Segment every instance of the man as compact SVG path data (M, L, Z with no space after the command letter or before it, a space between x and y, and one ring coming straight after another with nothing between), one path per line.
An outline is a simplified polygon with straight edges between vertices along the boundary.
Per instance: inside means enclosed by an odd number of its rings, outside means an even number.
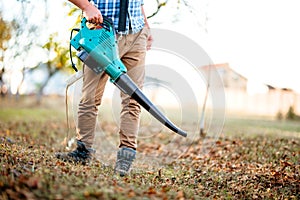
M148 23L143 8L143 0L121 0L123 3L128 1L127 9L121 6L120 0L93 0L94 5L87 0L68 0L83 10L84 17L91 23L96 24L102 24L104 15L112 19L116 30L119 50L119 55L121 60L127 68L127 73L134 82L141 88L144 80L145 66L145 60L146 50L150 49L152 40ZM79 104L77 132L77 149L68 153L56 153L57 158L68 161L72 161L85 163L89 161L95 152L92 148L95 134L95 128L98 111L98 107L101 103L101 100L108 77L105 73L98 75L93 72L90 68L84 66L83 71L84 76L83 79L82 96ZM138 103L128 95L121 93L121 99L120 128L119 132L120 142L115 169L121 176L128 174L132 163L135 158L137 145L137 136L139 125L139 118L141 109ZM120 11L126 14L123 18L119 15Z

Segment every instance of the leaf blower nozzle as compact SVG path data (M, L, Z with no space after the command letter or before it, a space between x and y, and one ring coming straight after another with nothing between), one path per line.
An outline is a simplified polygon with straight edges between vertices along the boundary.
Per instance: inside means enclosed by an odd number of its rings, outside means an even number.
M103 22L100 28L93 29L89 29L86 25L87 22L85 18L82 19L81 24L81 28L75 37L71 39L71 45L80 53L77 53L77 57L97 74L104 72L110 76L110 80L123 92L127 94L133 98L153 116L171 130L175 132L184 137L186 137L187 133L174 125L145 95L131 79L126 73L127 71L125 66L119 58L117 47L117 42L113 25L111 19L104 17Z
M171 130L175 132L184 137L188 134L184 131L175 126L168 118L164 116L162 112L155 106L153 104L144 94L130 78L127 74L122 74L115 82L115 84L120 90L129 95L134 99L145 109L154 117L163 124Z

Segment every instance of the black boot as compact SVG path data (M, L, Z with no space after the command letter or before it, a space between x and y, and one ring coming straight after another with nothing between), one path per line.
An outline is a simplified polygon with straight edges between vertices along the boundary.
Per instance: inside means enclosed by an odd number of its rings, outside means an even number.
M71 162L85 164L89 163L92 159L95 153L95 150L91 148L86 148L85 144L83 142L79 141L77 141L77 147L74 151L66 153L60 152L56 153L55 155L57 158L62 160L66 162Z

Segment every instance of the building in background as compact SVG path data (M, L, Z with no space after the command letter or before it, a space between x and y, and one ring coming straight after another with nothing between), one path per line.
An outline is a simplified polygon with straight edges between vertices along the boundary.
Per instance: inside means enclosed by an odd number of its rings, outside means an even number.
M215 70L218 74L222 80L225 93L226 97L226 109L228 113L246 114L255 115L272 116L276 116L280 115L285 116L291 107L295 113L300 114L300 105L296 103L300 101L300 95L291 89L287 88L277 88L271 85L266 84L248 80L246 77L233 70L228 63L222 63L220 64L212 64L214 65L200 67L201 71L209 77L209 70Z

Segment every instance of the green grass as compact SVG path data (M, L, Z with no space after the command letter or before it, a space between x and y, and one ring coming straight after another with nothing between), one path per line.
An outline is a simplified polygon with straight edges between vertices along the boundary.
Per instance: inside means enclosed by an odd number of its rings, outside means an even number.
M0 199L299 199L300 187L300 134L298 122L288 121L276 121L265 118L226 118L222 137L215 140L208 138L204 140L198 139L190 143L178 136L168 133L162 133L154 137L139 140L138 154L140 159L136 161L133 171L130 176L122 178L113 174L113 163L103 165L101 158L86 166L62 162L54 158L54 152L64 150L62 142L66 134L66 128L64 108L64 99L58 99L56 103L50 99L46 105L34 106L34 103L0 104ZM117 134L113 131L116 125L109 121L103 120L105 116L101 114L102 130L117 140ZM152 162L151 158L156 158L159 163L151 168L144 165ZM210 140L211 145L206 147L206 154L201 153L204 142ZM167 157L174 159L163 160ZM168 143L171 139L173 143Z
M1 121L5 122L16 121L26 121L31 122L29 121L45 122L49 120L59 120L57 121L64 119L61 111L48 109L42 108L1 108L0 117Z
M247 118L243 118L231 117L230 116L226 118L225 123L224 132L225 130L227 135L241 135L247 137L251 136L264 135L272 137L274 136L279 137L300 137L300 121L280 120L275 120L268 117Z

